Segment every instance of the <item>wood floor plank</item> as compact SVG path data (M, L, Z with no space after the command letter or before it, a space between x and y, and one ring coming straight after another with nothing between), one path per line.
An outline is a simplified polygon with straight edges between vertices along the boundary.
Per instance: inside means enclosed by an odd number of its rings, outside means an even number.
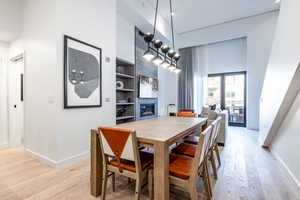
M221 152L222 165L218 170L218 180L216 181L211 177L213 187L214 199L217 200L300 200L300 190L296 185L282 166L272 155L269 151L261 148L257 141L258 136L257 132L247 130L243 128L234 128L230 127L225 147ZM89 174L89 160L82 161L67 167L56 169L46 165L25 154L22 149L0 149L0 200L92 200L99 199L90 195ZM107 200L113 200L117 199L130 200L134 198L134 182L128 183L127 178L116 176L116 192L112 193L111 180L109 182L107 192ZM170 199L175 200L182 200L189 199L189 196L178 188L171 187L170 192ZM203 190L203 184L200 180L198 184L199 199L206 200ZM141 200L148 200L148 194L147 187L143 187ZM213 174L210 168L211 175Z

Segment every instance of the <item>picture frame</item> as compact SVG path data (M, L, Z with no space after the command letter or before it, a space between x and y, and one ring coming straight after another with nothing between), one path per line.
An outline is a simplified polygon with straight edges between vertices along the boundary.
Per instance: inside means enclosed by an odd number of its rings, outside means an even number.
M87 43L64 34L64 109L77 108L83 108L102 107L102 49L93 45Z

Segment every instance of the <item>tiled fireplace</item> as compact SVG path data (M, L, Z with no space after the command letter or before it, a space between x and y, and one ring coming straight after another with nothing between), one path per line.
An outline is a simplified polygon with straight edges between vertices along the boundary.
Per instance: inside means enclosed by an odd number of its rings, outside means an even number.
M147 50L147 46L145 42L144 43L144 38L139 34L139 30L137 28L136 30L136 38L135 55L136 75L136 79L139 80L139 75L143 75L144 76L153 78L158 79L158 70L157 66L156 66L150 62L147 62L143 57L145 50ZM158 98L139 98L137 92L136 105L136 120L141 120L146 119L153 118L158 116ZM139 85L137 81L136 89L137 87L139 90ZM146 108L146 112L142 111Z

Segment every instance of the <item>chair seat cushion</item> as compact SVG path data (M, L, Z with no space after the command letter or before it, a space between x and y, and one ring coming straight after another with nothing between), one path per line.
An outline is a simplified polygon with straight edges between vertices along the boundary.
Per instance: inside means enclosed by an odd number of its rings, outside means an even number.
M197 146L192 144L182 143L180 144L172 150L173 153L178 154L184 155L192 157L196 156L195 155L196 150Z
M148 167L152 165L153 163L153 154L144 151L140 151L140 155L141 165L142 170L143 170ZM134 161L123 159L121 159L120 169L127 170L132 172L136 172L136 169ZM109 162L110 165L117 167L119 166L117 161L118 160L114 159Z
M186 143L197 145L199 141L199 137L197 136L189 136L185 138L184 141Z
M190 157L173 154L170 155L169 168L169 172L171 176L174 176L178 178L184 179L188 179L190 176L190 175L192 168L193 162L193 158Z

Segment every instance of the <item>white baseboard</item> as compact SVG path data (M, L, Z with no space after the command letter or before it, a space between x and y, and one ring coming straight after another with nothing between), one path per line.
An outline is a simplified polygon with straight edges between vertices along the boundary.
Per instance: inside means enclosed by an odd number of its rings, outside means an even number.
M29 149L26 149L25 147L25 152L26 152L33 157L37 159L43 163L44 163L55 168L58 168L66 166L74 163L87 158L89 157L89 152L87 151L65 159L57 161L51 159L45 156L38 153L34 152Z
M298 187L299 189L300 187L300 183L299 181L294 175L283 160L282 159L276 152L271 149L270 150L272 151L270 151L274 157L278 160L288 173L292 179L296 184Z
M255 131L259 131L259 129L250 127L245 127L249 130Z
M90 154L90 152L89 151L85 151L85 152L78 154L62 160L60 160L56 163L56 167L61 167L69 165L75 163L84 159L85 159L89 158Z
M0 144L0 149L8 148L9 147L8 143L2 143L4 144Z
M35 152L31 151L30 149L24 148L25 152L29 154L31 156L37 159L43 163L44 163L53 167L56 167L56 164L57 162L45 156Z

